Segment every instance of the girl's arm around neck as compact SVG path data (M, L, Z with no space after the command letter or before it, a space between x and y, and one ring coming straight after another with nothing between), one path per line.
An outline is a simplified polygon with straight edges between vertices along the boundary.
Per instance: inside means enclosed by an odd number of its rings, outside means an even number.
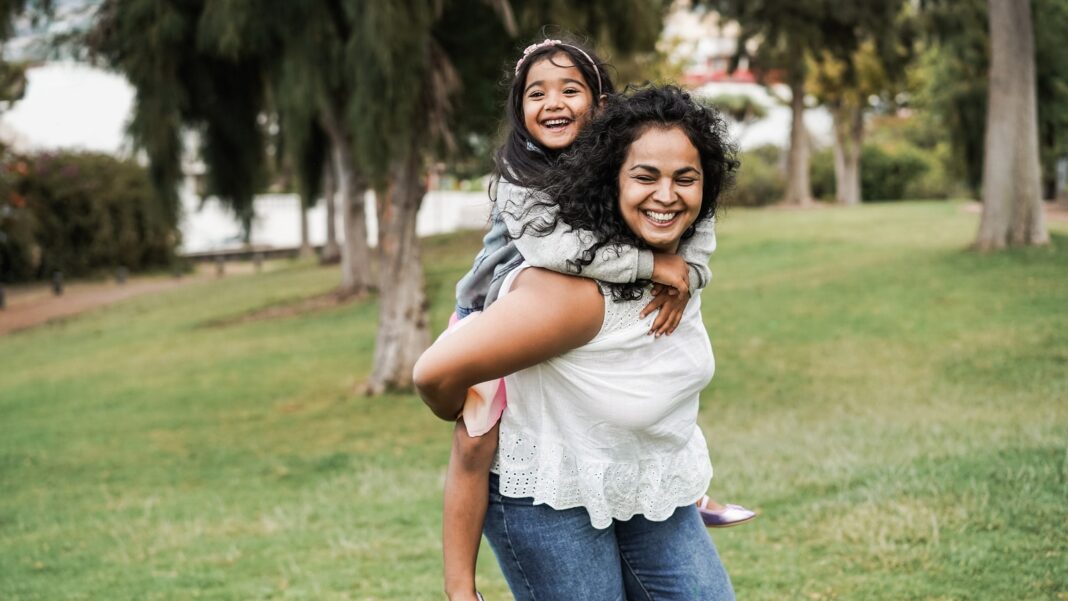
M542 192L501 181L497 187L496 209L521 255L529 264L561 273L573 273L571 262L580 258L597 240L593 233L584 229L575 229L563 222L558 222L558 207L552 199ZM581 276L611 283L630 283L651 277L654 263L652 251L616 244L601 249L592 262L582 268ZM538 230L554 223L555 227L551 232L543 233Z
M496 379L535 365L587 343L599 332L603 321L604 299L595 281L534 268L519 273L510 291L468 324L437 340L418 360L413 376L418 393L437 416L446 420L455 420L462 410L468 387Z

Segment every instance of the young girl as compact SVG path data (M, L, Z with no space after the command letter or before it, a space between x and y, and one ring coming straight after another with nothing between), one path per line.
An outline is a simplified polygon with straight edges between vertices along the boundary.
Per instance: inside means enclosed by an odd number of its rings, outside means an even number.
M505 276L523 262L562 273L575 273L581 263L581 276L612 283L630 283L643 280L658 283L654 300L645 307L640 317L659 311L649 333L658 336L671 333L680 321L692 291L702 289L709 281L708 261L716 245L712 219L697 222L694 235L683 242L678 254L662 254L623 245L604 246L593 256L583 256L593 238L591 232L555 226L557 209L552 199L529 188L549 170L560 153L569 148L588 119L615 90L601 60L577 43L549 39L527 47L516 65L506 110L510 128L507 139L495 155L496 175L491 195L495 202L491 228L470 272L457 283L456 322L484 309L494 301ZM445 486L443 539L446 593L452 601L480 599L474 584L474 570L487 504L488 476L497 445L497 421L506 401L503 381L474 388L463 416L456 426ZM720 506L706 497L699 504L707 526L729 526L751 519L756 514L738 506Z

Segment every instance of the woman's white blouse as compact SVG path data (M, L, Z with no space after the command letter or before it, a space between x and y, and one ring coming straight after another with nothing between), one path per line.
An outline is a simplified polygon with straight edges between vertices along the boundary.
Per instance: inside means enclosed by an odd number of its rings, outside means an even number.
M699 297L691 300L675 333L657 338L647 335L656 313L639 320L638 314L651 298L648 290L637 301L615 302L605 288L605 315L601 330L588 344L505 378L508 403L501 420L499 447L492 471L499 474L501 495L527 499L559 509L585 507L595 528L607 528L613 519L626 520L639 514L652 521L664 521L680 506L695 503L706 491L713 474L705 439L696 422L700 391L709 383L715 369L711 345L701 317ZM501 290L504 296L525 264L510 273Z

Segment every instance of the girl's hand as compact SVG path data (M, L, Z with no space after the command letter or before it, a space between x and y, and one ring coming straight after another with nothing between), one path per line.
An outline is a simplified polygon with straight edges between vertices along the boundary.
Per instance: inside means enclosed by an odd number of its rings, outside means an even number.
M659 253L654 253L654 264L651 278L653 282L673 289L678 292L669 292L689 298L689 266L681 256L675 254Z
M657 283L652 290L654 298L642 311L640 315L643 319L654 311L659 311L650 330L649 334L658 336L666 334L670 335L677 327L681 321L685 309L690 297L688 292L682 293Z

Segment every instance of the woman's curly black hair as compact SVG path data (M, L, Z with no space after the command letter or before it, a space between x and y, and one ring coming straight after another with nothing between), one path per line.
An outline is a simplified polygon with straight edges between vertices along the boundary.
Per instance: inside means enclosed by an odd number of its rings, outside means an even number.
M700 104L680 88L671 85L641 87L612 96L580 133L572 147L532 187L544 193L540 201L529 204L529 210L543 216L551 205L559 206L555 219L534 219L525 233L544 236L561 224L574 230L589 230L594 236L580 258L571 262L572 273L580 274L585 266L593 262L598 252L619 254L621 244L647 249L646 244L632 232L624 220L619 207L618 177L631 144L649 128L680 128L699 151L703 180L702 201L696 222L715 216L721 193L731 186L737 165L736 150L728 135L725 120L713 109ZM648 281L611 285L616 300L631 300L639 298ZM692 224L683 235L683 239L692 236L695 228Z

